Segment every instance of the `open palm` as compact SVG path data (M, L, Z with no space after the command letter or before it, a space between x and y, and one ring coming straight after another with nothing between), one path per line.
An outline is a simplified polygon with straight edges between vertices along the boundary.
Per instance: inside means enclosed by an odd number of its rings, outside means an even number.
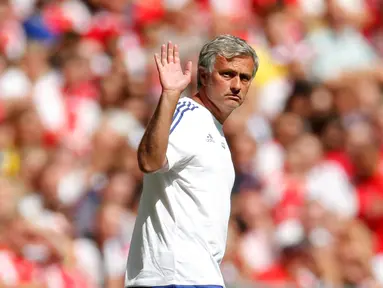
M180 63L179 53L178 46L168 42L167 48L165 44L161 46L161 55L155 54L155 59L157 67L159 74L161 84L164 91L172 91L180 93L188 86L191 81L192 64L190 60L186 65L185 71L182 70Z

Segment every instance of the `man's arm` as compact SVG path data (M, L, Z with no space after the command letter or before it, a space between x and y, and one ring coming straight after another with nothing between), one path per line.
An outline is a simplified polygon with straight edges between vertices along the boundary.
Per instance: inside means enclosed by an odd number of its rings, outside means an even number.
M4 120L5 120L14 115L17 115L23 112L28 109L32 106L32 103L30 98L23 98L19 99L5 99L7 100L0 99L0 123Z
M138 149L137 156L140 169L145 173L149 173L157 171L166 165L166 154L169 138L169 132L173 116L176 106L181 94L191 81L191 63L189 60L184 73L181 69L179 56L178 47L169 42L167 47L162 44L161 51L161 56L155 54L155 60L159 74L162 89L162 93L157 107L154 114L147 127Z
M180 95L176 93L171 94L164 92L161 96L159 103L152 118L147 127L138 149L138 163L141 170L146 173L154 172L166 165L166 154L168 143L170 126L172 122L172 118Z

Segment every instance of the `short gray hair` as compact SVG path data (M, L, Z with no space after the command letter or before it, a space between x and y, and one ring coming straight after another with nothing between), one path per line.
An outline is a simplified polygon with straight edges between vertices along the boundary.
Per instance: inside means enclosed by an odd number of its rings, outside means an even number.
M252 78L254 78L259 66L259 62L258 57L256 53L252 47L244 40L240 38L236 37L232 35L224 34L226 35L220 35L205 44L202 48L199 55L197 75L197 84L199 89L202 85L200 75L200 68L204 68L206 70L211 73L215 64L216 58L217 56L221 56L227 59L230 59L239 56L248 56L252 58L254 62L254 67L252 75Z

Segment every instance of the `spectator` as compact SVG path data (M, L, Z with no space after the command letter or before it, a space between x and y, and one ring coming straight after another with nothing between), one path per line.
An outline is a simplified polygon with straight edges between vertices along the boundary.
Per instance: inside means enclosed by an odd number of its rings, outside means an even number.
M137 165L136 149L158 99L159 82L153 59L153 50L168 39L180 45L182 59L196 61L201 43L219 33L230 33L244 38L253 45L260 59L260 67L245 104L229 117L224 128L231 150L236 173L226 255L221 266L228 286L235 287L275 285L301 287L378 287L383 284L383 254L381 157L383 140L382 85L383 79L382 50L382 4L376 0L289 0L283 1L267 0L153 0L149 1L109 0L0 0L0 287L21 287L122 287L128 250L142 184L142 174ZM195 91L197 65L193 65L192 83L183 96L191 95Z

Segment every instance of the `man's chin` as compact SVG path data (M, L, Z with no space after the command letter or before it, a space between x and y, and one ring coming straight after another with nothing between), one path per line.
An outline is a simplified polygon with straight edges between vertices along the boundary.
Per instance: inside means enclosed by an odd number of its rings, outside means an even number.
M228 95L227 97L226 95L226 100L231 101L238 102L236 103L241 103L243 102L240 96L232 95Z
M226 102L226 106L227 104L228 106L233 108L234 109L240 107L242 105L243 101L239 100L241 99L228 98Z

